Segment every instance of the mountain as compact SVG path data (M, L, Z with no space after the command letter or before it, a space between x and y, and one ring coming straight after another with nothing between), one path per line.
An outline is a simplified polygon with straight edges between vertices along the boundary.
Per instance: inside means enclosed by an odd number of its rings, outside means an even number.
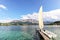
M37 25L38 23L38 21L33 19L25 19L23 20L14 20L10 22L10 24L15 25Z
M34 23L38 23L38 20L32 19L22 19L18 20L1 20L0 23L6 23L17 22L29 22ZM44 24L50 24L52 22L48 21L44 21Z
M10 21L8 20L4 22L0 22L0 26L1 24L4 25L38 25L38 20L32 19L22 19L18 20L12 20ZM50 22L52 21L44 21L44 24L47 25L58 24L60 24L60 21Z
M14 20L11 22L15 23L20 22L18 23L27 24L25 23L30 24L36 23L37 24L38 24L38 20L32 19L23 19L19 20ZM46 24L50 24L54 22L48 21L44 21L45 26Z

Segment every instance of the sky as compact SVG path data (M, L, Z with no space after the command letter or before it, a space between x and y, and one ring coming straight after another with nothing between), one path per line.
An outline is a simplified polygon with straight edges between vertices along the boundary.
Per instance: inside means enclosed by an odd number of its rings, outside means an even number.
M43 8L44 13L43 11L43 13L44 17L43 17L45 21L60 21L60 0L45 0L42 2Z
M42 5L43 9L43 20L46 21L50 21L48 20L53 21L60 20L59 17L60 19L60 0L0 0L0 21L4 21L3 22L6 20L10 20L23 19L38 19L37 16L38 18L38 14L40 6Z
M21 14L22 15L25 15L30 13L31 14L34 12L38 12L38 10L40 6L40 0L0 0L0 19L4 19L3 20L11 18L12 19L20 19Z

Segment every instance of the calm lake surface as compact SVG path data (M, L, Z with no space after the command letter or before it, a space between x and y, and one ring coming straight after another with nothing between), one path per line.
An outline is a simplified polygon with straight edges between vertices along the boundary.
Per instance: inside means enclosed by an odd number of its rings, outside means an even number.
M35 29L38 28L38 25L31 25L27 26L0 26L0 40L36 40L37 39L36 34L36 33ZM57 38L54 39L56 40L60 40L60 25L45 25L44 29L48 30L57 34Z

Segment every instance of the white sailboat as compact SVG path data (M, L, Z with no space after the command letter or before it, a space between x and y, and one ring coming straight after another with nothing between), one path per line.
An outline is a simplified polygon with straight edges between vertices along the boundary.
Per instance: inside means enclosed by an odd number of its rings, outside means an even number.
M54 33L47 30L43 30L44 26L43 21L42 12L43 14L42 7L41 5L39 12L39 28L41 31L42 32L47 36L50 38L54 38L58 36Z

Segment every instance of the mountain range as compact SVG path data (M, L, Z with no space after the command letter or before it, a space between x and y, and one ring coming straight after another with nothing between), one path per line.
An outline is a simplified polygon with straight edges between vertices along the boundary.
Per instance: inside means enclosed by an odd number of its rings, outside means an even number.
M33 19L21 19L19 20L9 20L11 21L8 20L4 22L5 21L1 22L0 21L0 26L1 24L4 25L38 25L38 22L40 21ZM52 21L44 21L44 24L47 25L58 24L60 24L60 21L50 22Z

